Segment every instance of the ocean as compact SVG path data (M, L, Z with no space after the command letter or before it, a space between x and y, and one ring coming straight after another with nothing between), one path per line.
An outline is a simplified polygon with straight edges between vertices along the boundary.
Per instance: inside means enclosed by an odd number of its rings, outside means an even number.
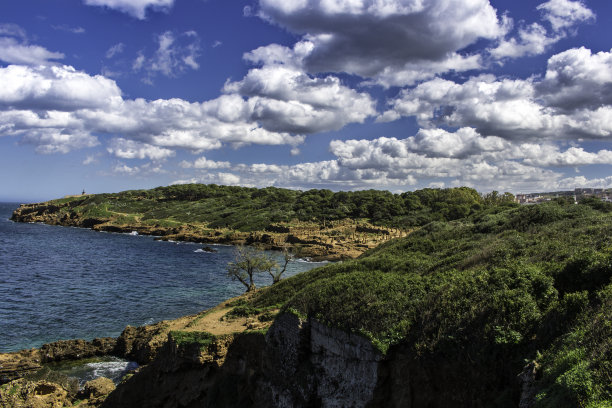
M18 207L18 203L0 203L0 352L8 352L40 346L57 340L82 338L88 340L98 337L117 337L126 325L137 326L197 313L244 292L244 286L226 276L226 265L234 256L234 248L230 246L212 246L218 252L210 253L201 251L203 244L156 241L150 236L98 232L86 229L36 224L15 223L9 220L13 210ZM323 264L297 261L290 263L285 278ZM258 286L270 284L270 277L261 275L257 282ZM270 253L280 259L281 253Z

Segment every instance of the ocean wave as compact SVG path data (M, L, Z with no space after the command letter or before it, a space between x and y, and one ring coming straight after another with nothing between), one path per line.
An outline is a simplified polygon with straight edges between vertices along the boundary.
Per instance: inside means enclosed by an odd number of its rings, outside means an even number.
M113 379L121 376L125 373L134 369L138 367L137 363L129 361L118 360L116 361L108 361L91 363L87 363L86 367L91 370L91 374L93 378L101 377L105 377Z

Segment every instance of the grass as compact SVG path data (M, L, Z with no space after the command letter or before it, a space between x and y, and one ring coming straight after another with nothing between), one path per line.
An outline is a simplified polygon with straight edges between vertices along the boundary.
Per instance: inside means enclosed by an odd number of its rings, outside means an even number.
M198 322L212 312L212 310L208 310L200 314L185 326L188 328L193 327L198 324Z
M186 331L171 331L170 335L178 347L184 347L188 345L197 345L201 350L206 348L212 344L215 338L215 336L207 332L199 331L200 332Z

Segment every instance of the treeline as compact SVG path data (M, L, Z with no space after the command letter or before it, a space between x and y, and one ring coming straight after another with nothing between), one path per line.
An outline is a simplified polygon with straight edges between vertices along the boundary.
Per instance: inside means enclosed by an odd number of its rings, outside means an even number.
M109 204L109 210L142 214L144 219L174 219L181 222L206 222L215 227L228 227L245 231L262 229L271 223L288 222L294 219L322 223L345 219L367 219L376 224L397 227L408 227L424 225L430 222L460 219L488 207L513 205L515 199L510 193L500 194L496 192L483 196L473 189L465 187L442 189L429 188L399 194L378 190L335 192L325 189L315 189L303 191L270 187L261 189L244 187L196 184L157 187L150 190L133 190L115 194L104 194L92 196L83 203Z

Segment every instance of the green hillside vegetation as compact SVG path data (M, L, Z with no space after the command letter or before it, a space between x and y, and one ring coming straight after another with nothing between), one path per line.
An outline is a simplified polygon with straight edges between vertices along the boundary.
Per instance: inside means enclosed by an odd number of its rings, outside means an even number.
M579 205L557 202L521 207L491 206L460 220L431 222L407 237L390 241L352 261L334 264L298 275L259 292L250 303L255 308L279 306L286 312L313 317L328 325L367 336L384 354L410 356L422 376L451 380L443 389L453 390L458 406L469 401L474 406L516 406L520 393L517 377L527 362L535 360L538 367L536 407L612 407L612 216L610 206L591 200Z
M130 223L136 220L153 225L172 226L188 223L204 223L211 228L228 228L245 232L263 230L273 223L288 223L293 220L324 223L344 219L366 219L375 224L398 228L423 225L432 221L460 219L495 203L512 203L512 195L492 195L482 198L476 190L464 187L448 189L426 189L394 195L387 191L370 190L351 192L333 192L329 190L317 190L299 191L271 187L263 189L215 185L191 184L156 188L151 190L134 190L113 194L102 194L78 196L51 201L50 204L67 204L60 211L69 212L73 211L84 217L101 218L114 218L118 222Z

